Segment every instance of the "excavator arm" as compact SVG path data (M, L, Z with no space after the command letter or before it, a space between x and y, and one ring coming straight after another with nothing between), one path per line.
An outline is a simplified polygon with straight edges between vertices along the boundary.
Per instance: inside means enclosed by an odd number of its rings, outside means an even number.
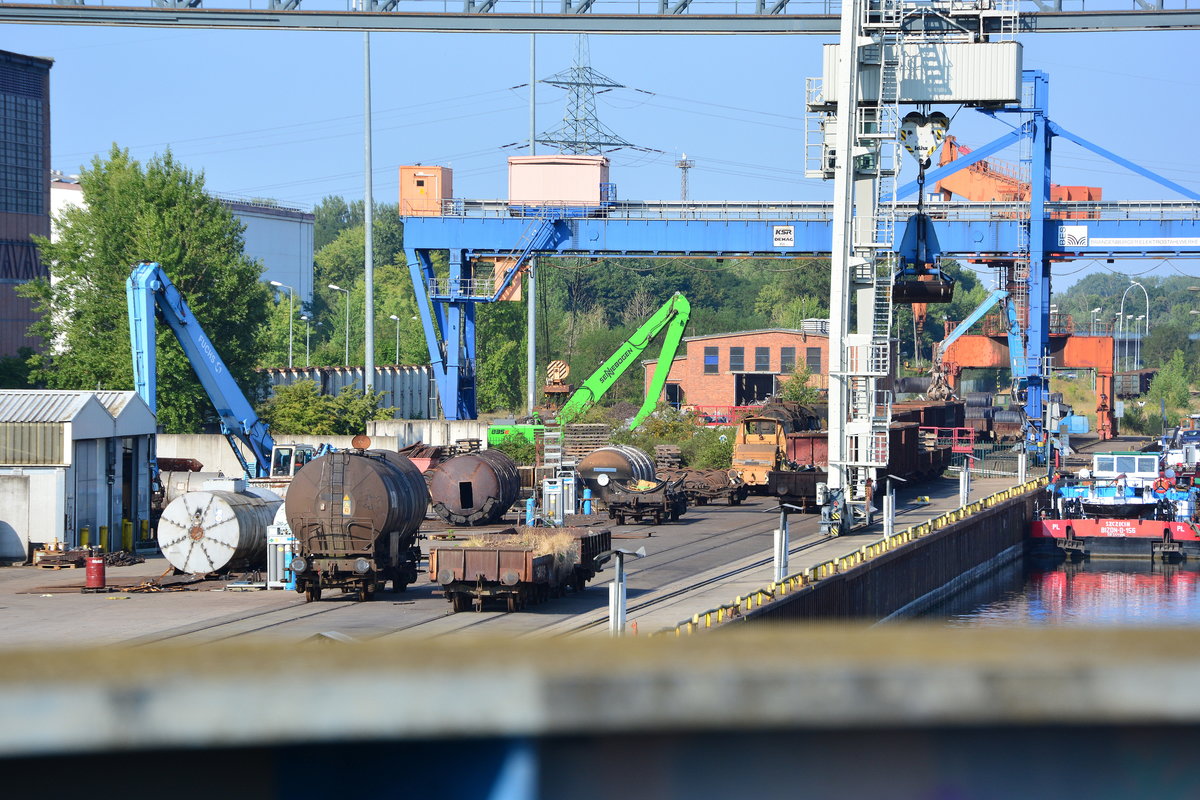
M274 444L266 423L260 419L230 374L228 369L181 294L158 263L142 262L136 266L127 282L127 296L135 387L152 411L156 413L156 311L173 331L196 375L220 417L223 432L248 475L267 478L271 473L271 461ZM253 454L255 462L253 470L235 443L235 438L244 443Z
M684 296L677 292L657 311L594 372L583 382L559 412L558 421L564 425L579 417L595 404L646 349L655 338L665 330L662 348L643 404L629 426L633 430L653 411L664 386L673 360L682 338L685 327L690 317L690 304Z

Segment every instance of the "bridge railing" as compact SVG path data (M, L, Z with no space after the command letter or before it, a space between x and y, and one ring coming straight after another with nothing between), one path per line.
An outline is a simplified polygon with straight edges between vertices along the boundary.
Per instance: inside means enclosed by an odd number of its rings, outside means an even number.
M586 209L586 213L562 214L562 217L594 217L612 220L699 220L828 221L832 219L832 204L820 201L776 202L737 201L701 202L669 201L619 201ZM1113 201L1109 202L1059 202L1046 204L1048 218L1067 220L1138 220L1155 221L1200 220L1200 203L1189 201ZM1028 215L1028 202L984 202L950 201L926 203L925 211L934 221L985 221L1020 218ZM504 199L480 200L452 198L442 201L442 215L447 217L511 219L530 216L530 210L536 207L525 204L511 204ZM902 219L917 212L916 203L901 203L896 206L898 217Z

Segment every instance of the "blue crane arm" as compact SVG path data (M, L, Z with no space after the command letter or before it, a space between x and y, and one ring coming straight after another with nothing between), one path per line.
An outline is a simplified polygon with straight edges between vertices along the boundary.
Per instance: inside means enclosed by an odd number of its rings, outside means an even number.
M629 427L636 428L653 410L665 384L671 363L677 351L690 315L690 304L684 296L677 292L631 336L593 373L584 381L559 412L559 422L567 423L585 413L615 382L662 331L667 330L653 377L642 406Z
M269 477L271 455L274 444L266 423L258 417L184 299L158 263L142 262L135 267L127 282L127 296L135 388L153 412L157 413L155 311L164 320L174 333L195 373L218 414L225 433L248 476L252 470L232 439L241 440L252 451L255 461L254 474L258 477Z
M955 329L940 342L937 347L938 357L955 341L963 335L989 311L998 303L1008 297L1009 293L1004 290L997 289L992 291L986 299L962 321L957 325Z

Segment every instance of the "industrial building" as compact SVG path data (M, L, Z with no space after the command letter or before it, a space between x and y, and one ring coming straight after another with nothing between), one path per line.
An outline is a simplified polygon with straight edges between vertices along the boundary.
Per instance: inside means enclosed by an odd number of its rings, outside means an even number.
M800 366L806 366L812 375L810 385L825 390L828 385L829 342L827 320L805 320L800 330L776 328L688 337L683 340L687 346L686 354L675 358L668 376L663 399L674 406L739 406L761 402L777 392L781 384ZM644 384L648 389L656 361L643 360Z
M72 547L88 544L114 550L130 544L122 536L143 540L148 529L150 497L150 455L156 427L155 417L142 399L134 391L96 391L4 390L0 392L0 561L25 562L34 547L56 539Z
M31 236L50 236L50 203L48 187L50 148L50 117L49 74L53 60L0 51L0 357L15 355L21 347L38 347L39 341L26 336L27 329L36 319L32 301L17 295L16 290L22 284L48 275Z
M375 366L373 389L382 395L381 405L395 409L393 419L436 419L438 415L437 389L430 366ZM346 388L360 388L363 384L364 367L312 366L288 368L264 368L257 371L265 377L269 393L273 394L277 387L290 385L303 380L313 380L318 394L336 395Z
M294 290L297 315L304 304L311 302L313 289L313 238L315 217L311 212L267 202L217 197L245 227L243 234L243 254L263 265L262 281L275 281ZM49 204L55 218L67 207L85 205L78 177L56 171L51 173Z

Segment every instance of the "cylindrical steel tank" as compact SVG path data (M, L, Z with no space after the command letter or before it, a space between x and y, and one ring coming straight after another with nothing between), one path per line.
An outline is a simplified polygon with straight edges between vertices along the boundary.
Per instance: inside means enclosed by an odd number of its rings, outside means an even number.
M429 496L423 476L410 460L394 452L371 450L367 451L337 451L311 461L293 477L286 499L287 520L301 554L328 556L373 555L380 559L387 555L375 552L375 541L399 532L397 546L402 552L411 545L428 507Z
M612 481L655 480L654 463L648 454L638 448L626 445L615 445L598 449L584 457L577 466L577 471L583 484L595 492L601 491L602 487Z
M426 473L432 507L441 518L455 525L485 525L497 521L509 510L518 497L520 486L520 477L515 462L503 451L490 449L478 452L459 455L439 464Z
M157 538L161 552L176 569L189 574L207 574L231 568L246 569L262 567L265 563L267 529L282 501L270 491L256 490L252 493L207 489L185 493L167 505L158 524Z

